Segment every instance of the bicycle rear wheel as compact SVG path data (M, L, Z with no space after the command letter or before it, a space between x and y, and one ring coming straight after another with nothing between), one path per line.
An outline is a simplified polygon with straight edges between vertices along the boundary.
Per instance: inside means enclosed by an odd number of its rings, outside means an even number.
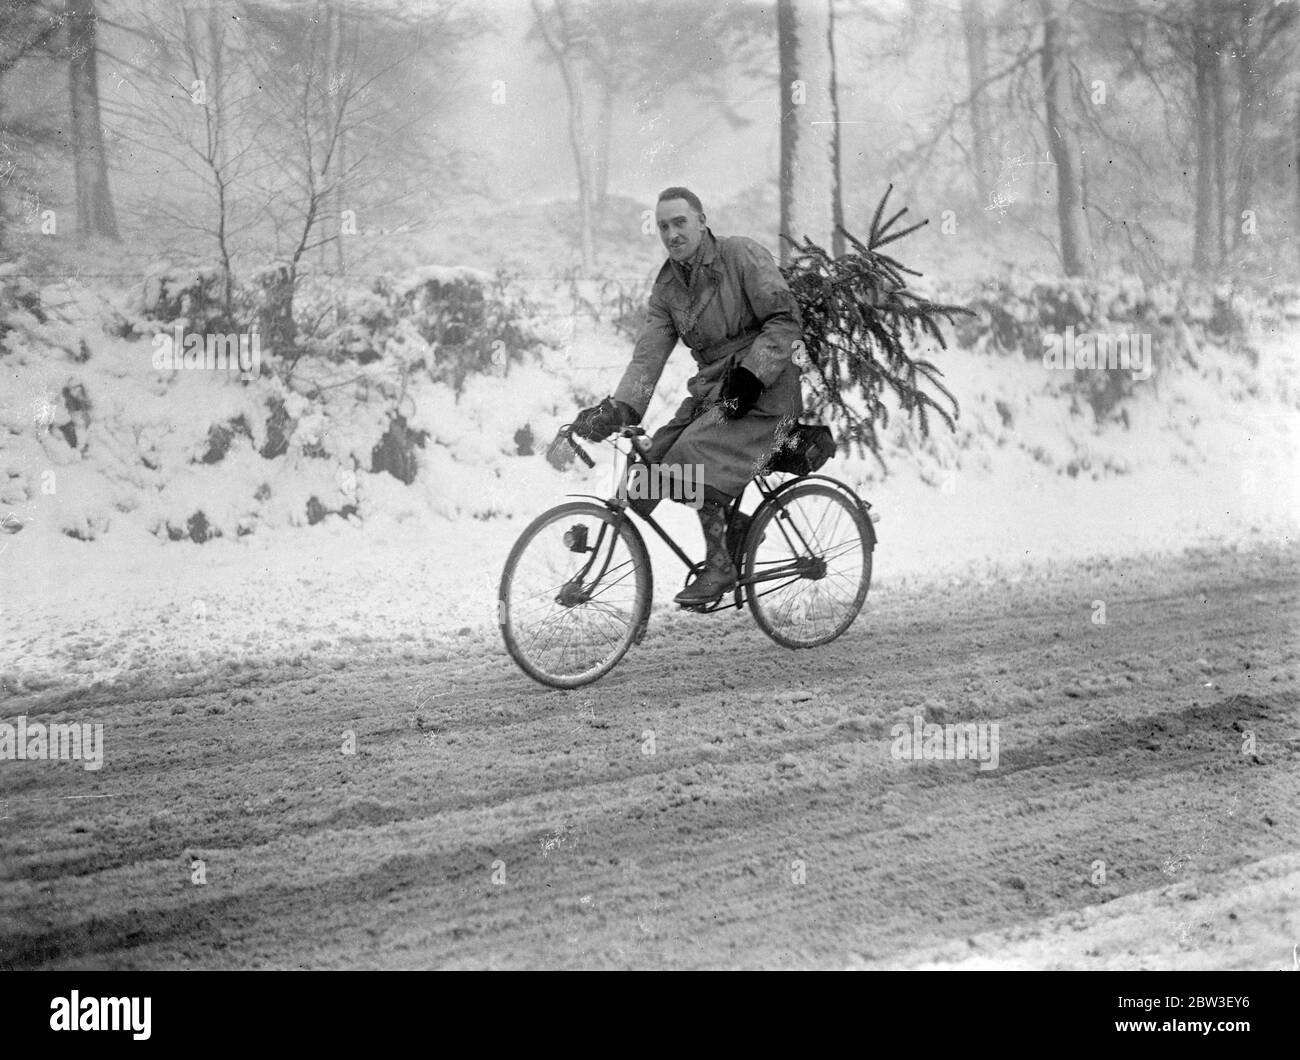
M872 571L872 534L865 514L854 498L836 487L816 482L799 483L759 506L746 539L742 576L754 580L745 586L747 602L759 627L776 642L790 648L811 648L836 639L853 623L867 597Z
M508 653L527 675L553 688L575 688L595 681L610 671L643 633L649 616L652 594L651 567L645 544L626 516L594 503L573 502L548 510L531 523L516 542L506 562L499 589L498 619Z

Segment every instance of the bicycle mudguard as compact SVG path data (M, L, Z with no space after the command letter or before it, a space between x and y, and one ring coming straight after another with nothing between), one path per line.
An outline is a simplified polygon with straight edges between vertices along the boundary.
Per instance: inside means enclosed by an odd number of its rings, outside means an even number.
M769 497L774 498L802 482L817 481L829 484L852 499L863 514L869 533L869 548L873 552L877 542L875 523L870 514L871 504L862 498L847 484L828 476L814 473L789 479L770 491Z

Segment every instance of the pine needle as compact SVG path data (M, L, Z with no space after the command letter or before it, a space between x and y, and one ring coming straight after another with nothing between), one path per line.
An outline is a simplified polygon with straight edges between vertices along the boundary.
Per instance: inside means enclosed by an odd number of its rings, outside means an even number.
M842 429L844 440L861 455L871 452L884 467L877 427L887 428L889 417L882 395L892 391L900 408L918 422L923 437L928 436L932 412L952 431L960 411L956 398L940 380L943 374L931 361L909 357L906 347L927 336L946 349L939 323L973 313L965 307L931 302L907 289L904 275L922 275L877 250L928 224L926 219L891 234L889 230L907 211L905 207L880 224L893 185L889 186L875 210L866 244L841 227L851 249L837 258L805 236L801 244L785 238L796 251L783 273L800 306L803 318L803 336L809 361L806 371L816 382L809 411ZM865 416L849 404L865 407Z

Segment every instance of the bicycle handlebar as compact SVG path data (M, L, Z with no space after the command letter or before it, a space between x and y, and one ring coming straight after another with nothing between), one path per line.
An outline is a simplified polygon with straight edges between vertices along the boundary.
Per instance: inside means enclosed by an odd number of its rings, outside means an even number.
M590 468L595 467L595 462L574 437L574 425L565 423L559 430L547 453L548 459L562 440L567 443L577 456ZM639 453L644 453L645 445L636 440L645 436L647 432L639 426L628 426L619 429L616 433L620 437L628 438Z
M562 440L566 442L576 455L590 468L594 467L595 463L588 454L578 443L573 436L573 424L564 424L559 430L554 440L548 450L548 459Z

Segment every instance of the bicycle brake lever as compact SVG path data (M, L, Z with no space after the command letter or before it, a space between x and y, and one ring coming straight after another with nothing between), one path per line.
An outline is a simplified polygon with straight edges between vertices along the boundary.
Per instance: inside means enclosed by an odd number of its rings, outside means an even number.
M561 454L561 442L566 443L572 452L576 454L589 468L596 465L587 453L573 438L573 428L571 424L566 424L561 427L546 451L546 460L559 470L563 470L566 462Z

